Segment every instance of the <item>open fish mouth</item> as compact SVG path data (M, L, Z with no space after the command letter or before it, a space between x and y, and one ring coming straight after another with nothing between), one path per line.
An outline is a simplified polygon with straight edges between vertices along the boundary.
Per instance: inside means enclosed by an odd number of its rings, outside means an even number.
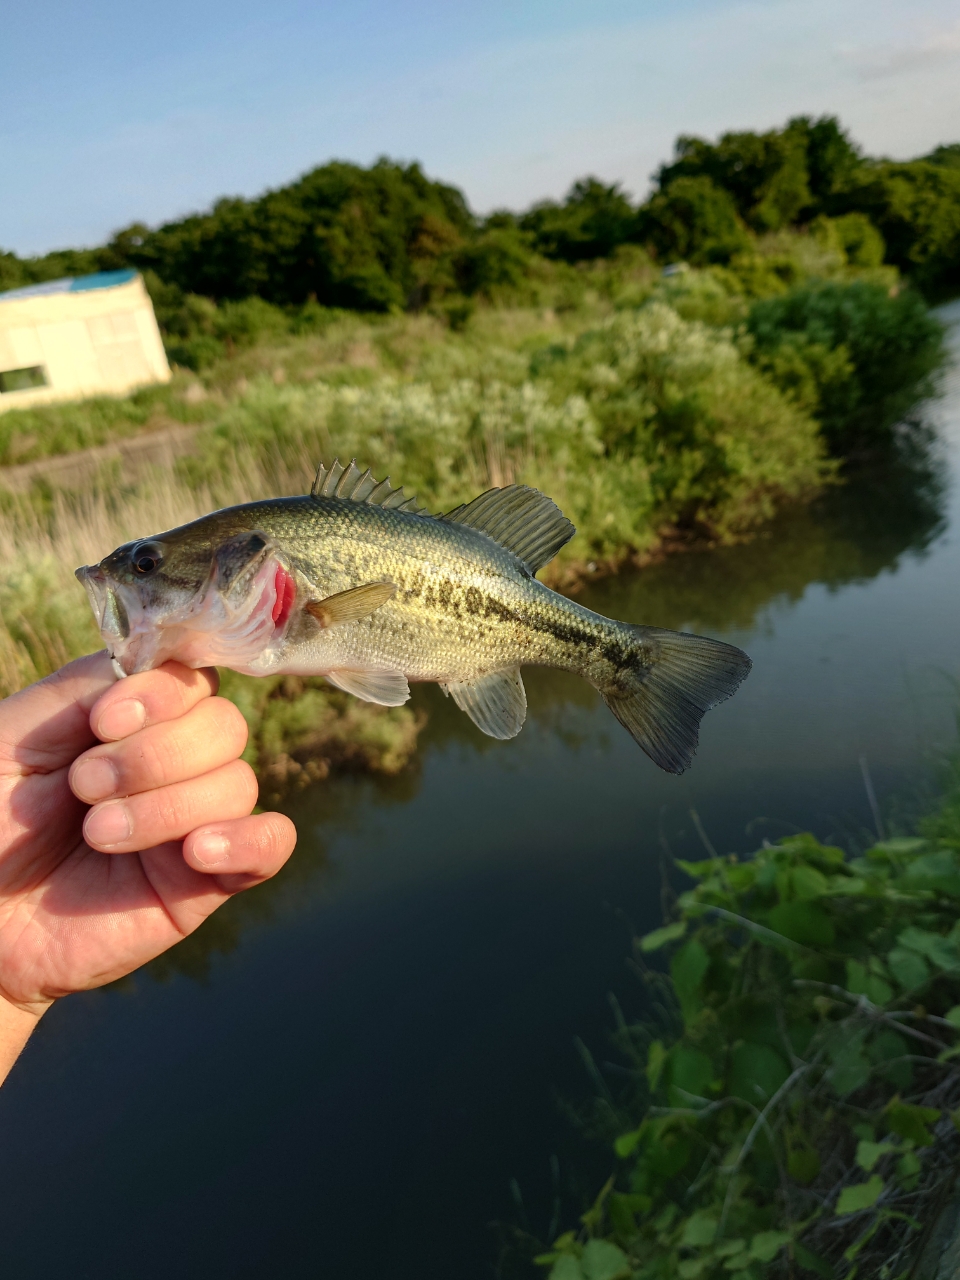
M272 555L261 556L242 587L222 573L222 565L214 564L210 576L189 600L164 607L158 600L144 599L136 587L117 582L101 565L79 567L75 575L85 588L104 643L120 671L129 675L151 670L172 657L191 667L222 665L264 674L270 669L274 648L284 633L298 592L295 578Z

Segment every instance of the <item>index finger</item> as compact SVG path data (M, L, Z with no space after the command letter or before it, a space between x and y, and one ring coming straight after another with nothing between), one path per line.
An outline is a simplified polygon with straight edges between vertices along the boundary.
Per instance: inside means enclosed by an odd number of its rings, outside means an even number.
M219 676L214 668L192 669L170 660L154 670L127 677L114 684L104 692L90 711L90 728L103 741L116 741L151 725L180 717L202 700L215 694L219 686Z

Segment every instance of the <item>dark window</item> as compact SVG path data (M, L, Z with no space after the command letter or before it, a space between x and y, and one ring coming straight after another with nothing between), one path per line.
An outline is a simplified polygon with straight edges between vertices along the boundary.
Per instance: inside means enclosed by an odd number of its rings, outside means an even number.
M43 366L37 366L10 370L0 371L0 393L5 393L40 387L48 385L46 374Z

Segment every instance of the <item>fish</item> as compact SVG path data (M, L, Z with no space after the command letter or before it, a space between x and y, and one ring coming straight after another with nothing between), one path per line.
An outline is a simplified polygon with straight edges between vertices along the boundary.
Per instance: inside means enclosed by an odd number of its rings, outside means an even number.
M520 732L527 712L520 667L540 665L571 671L592 683L615 716L657 766L676 775L690 766L697 747L700 721L707 710L733 694L752 668L749 656L730 644L703 636L609 619L550 589L535 576L575 534L574 526L547 495L521 484L492 489L444 514L434 515L389 482L335 460L329 470L321 463L309 495L260 500L215 511L180 527L123 544L95 565L76 569L119 675L145 672L172 658L190 667L222 666L254 677L281 674L325 677L330 684L368 702L396 708L408 700L411 682L436 682L484 734L505 741Z

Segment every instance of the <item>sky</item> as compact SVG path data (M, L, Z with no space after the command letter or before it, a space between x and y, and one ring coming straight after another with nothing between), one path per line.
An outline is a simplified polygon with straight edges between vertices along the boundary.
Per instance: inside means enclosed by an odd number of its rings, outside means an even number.
M576 178L592 173L641 197L680 132L713 137L726 129L773 128L795 114L837 114L868 153L907 158L960 138L960 13L954 0L346 0L168 0L162 7L114 0L33 0L5 11L0 86L0 247L23 254L102 243L118 228L138 220L154 225L206 207L221 195L256 195L334 157L368 164L381 155L420 161L429 175L460 186L477 213L562 196Z

